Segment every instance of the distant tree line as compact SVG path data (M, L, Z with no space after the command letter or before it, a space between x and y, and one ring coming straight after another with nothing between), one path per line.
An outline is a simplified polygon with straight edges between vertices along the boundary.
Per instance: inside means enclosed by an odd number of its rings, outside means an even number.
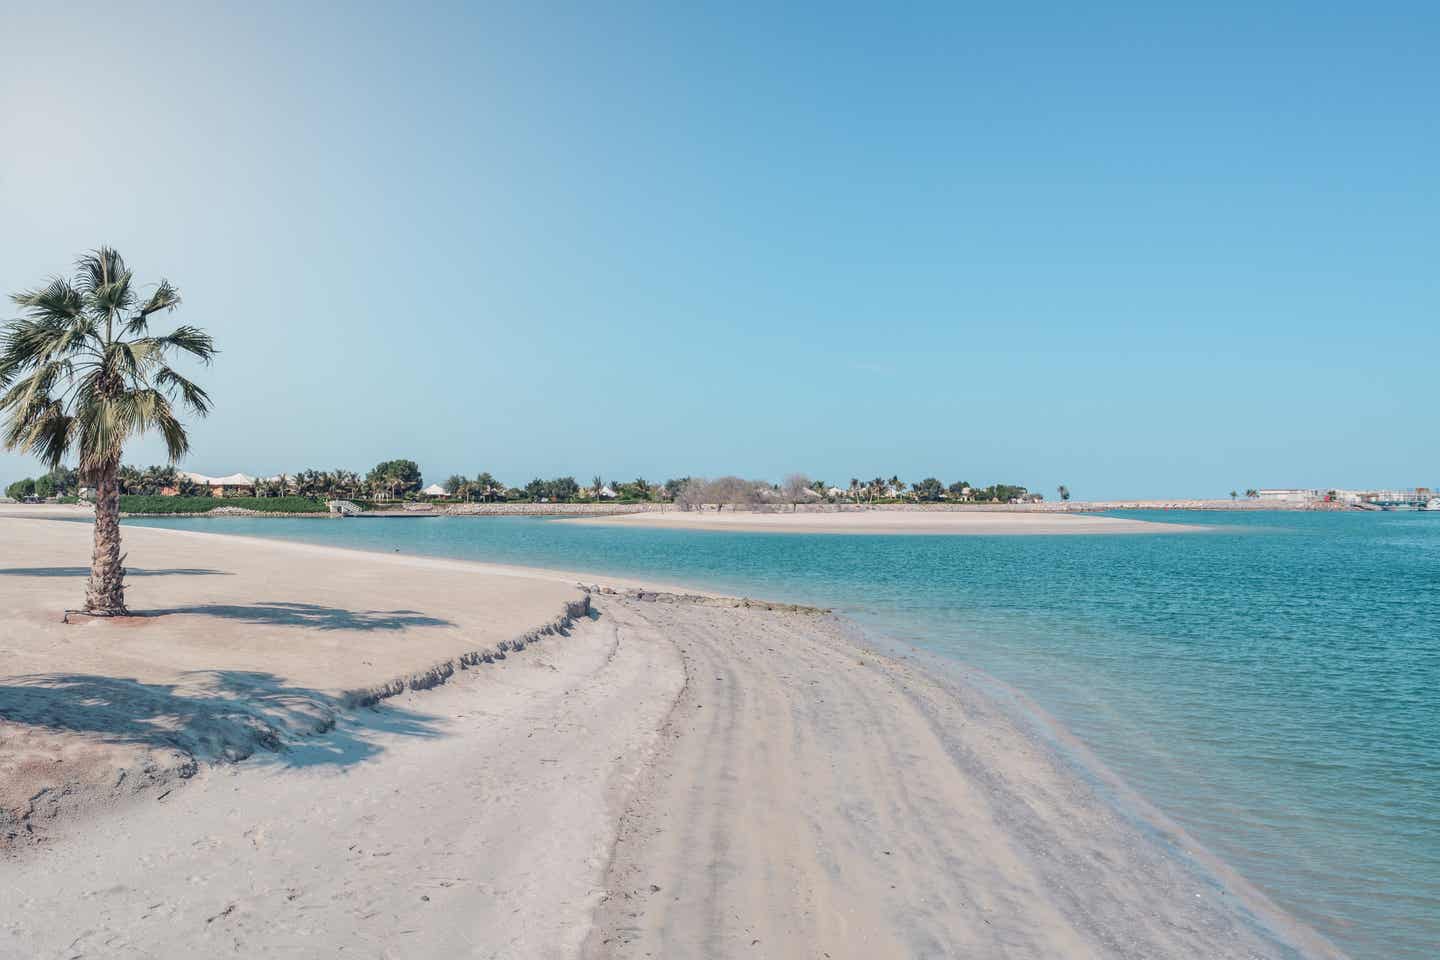
M761 504L927 502L1013 503L1044 499L1021 485L998 483L982 488L961 480L947 484L932 476L909 484L896 475L866 479L852 477L846 486L834 486L799 473L790 474L779 484L729 475L712 478L682 476L656 484L641 476L629 481L607 480L597 474L585 485L572 476L535 478L525 484L509 485L485 470L472 477L454 473L441 484L446 499L467 502L674 502L686 510L708 505L743 507ZM418 463L409 459L382 460L364 475L348 469L307 469L253 480L254 498L297 497L312 500L349 499L374 502L414 499L420 496L424 480ZM118 477L121 494L203 496L213 492L170 465L124 466L119 469ZM10 498L74 496L81 486L76 470L60 467L42 476L13 482L5 491ZM241 488L229 488L225 496L252 496ZM1056 489L1061 500L1069 500L1070 490L1063 484Z
M73 496L78 492L77 472L65 466L60 466L38 477L21 479L10 483L5 490L6 497L17 500L22 500L33 497L44 499Z

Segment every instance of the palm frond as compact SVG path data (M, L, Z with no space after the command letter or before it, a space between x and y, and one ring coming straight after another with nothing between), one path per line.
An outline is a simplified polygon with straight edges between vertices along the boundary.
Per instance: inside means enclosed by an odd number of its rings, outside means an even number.
M132 284L132 275L128 270L99 287L88 296L93 307L101 315L116 316L132 308L136 299Z
M155 384L166 391L172 398L178 392L187 407L198 416L206 416L210 409L211 401L206 391L168 366L163 366L154 376Z
M168 399L161 391L152 389L134 391L126 396L121 406L132 430L138 432L153 428L158 430L165 441L170 461L180 460L189 450L188 436L183 426L175 416Z
M105 348L102 360L102 366L107 376L107 382L118 383L130 382L140 377L141 369L135 353L128 341L114 340Z
M116 250L105 245L89 252L77 259L75 266L81 292L87 295L92 295L128 271L123 259Z
M66 359L42 364L33 370L29 375L19 379L0 399L0 409L30 410L41 404L49 403L51 391L62 376L69 378L74 376L74 364Z
M125 332L130 335L147 333L149 317L155 313L176 309L181 303L180 293L168 280L162 279L153 294L126 323Z
M84 295L63 278L55 277L44 287L11 295L12 302L23 308L23 316L32 320L60 323L72 322L83 313Z
M49 396L39 397L12 390L4 396L1 407L6 413L3 430L4 443L7 449L19 449L24 447L25 441L34 423L54 402Z
M53 322L24 319L7 323L4 344L0 351L0 375L7 374L12 377L18 373L45 362L61 351L67 335L67 328Z
M128 395L117 398L102 397L92 393L90 403L78 404L74 407L77 424L81 469L90 472L98 471L106 465L118 461L125 439L135 430L136 422L134 406Z
M52 469L59 468L71 446L74 418L66 415L58 402L46 406L42 413L33 419L20 446Z
M165 441L169 459L173 462L181 460L188 454L190 447L188 435L183 425L173 414L168 406L158 415L157 420L161 434Z
M212 337L199 328L187 325L176 327L169 335L152 338L166 349L176 349L190 354L208 365L216 353Z
M147 317L157 312L173 310L181 306L182 300L179 290L166 279L162 279L159 283L156 290L138 312Z

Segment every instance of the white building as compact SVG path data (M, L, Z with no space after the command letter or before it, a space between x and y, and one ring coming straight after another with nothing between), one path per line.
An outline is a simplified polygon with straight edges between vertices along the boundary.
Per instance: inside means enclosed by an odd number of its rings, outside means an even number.
M1287 489L1276 488L1258 490L1258 498L1263 501L1280 502L1307 502L1324 499L1325 495L1323 491L1302 489Z
M178 475L187 479L198 486L205 487L211 496L224 496L228 494L254 493L255 478L241 473L237 473L220 477L212 477L198 473L181 471Z
M438 484L432 484L421 491L421 495L429 497L442 497L447 496L447 492L443 487Z

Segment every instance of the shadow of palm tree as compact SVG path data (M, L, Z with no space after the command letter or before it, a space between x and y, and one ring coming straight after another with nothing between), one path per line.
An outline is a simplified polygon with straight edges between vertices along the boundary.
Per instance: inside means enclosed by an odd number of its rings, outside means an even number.
M352 765L380 753L384 747L375 741L383 735L430 738L440 735L433 717L402 708L385 706L344 714L337 698L321 691L284 685L274 674L246 671L201 671L184 674L176 683L144 683L133 679L81 674L34 675L7 679L0 687L0 719L55 730L95 734L108 743L177 750L204 760L238 761L264 751L268 762L283 766Z
M0 568L0 575L39 577L88 577L91 571L89 567L72 566L74 567L28 567ZM223 576L234 575L226 571L202 568L166 568L162 569L126 568L126 576Z
M209 616L254 624L290 626L319 630L400 630L414 627L451 626L453 622L411 610L378 610L356 611L310 603L276 601L251 604L206 604L134 612L136 617L158 617L181 614Z

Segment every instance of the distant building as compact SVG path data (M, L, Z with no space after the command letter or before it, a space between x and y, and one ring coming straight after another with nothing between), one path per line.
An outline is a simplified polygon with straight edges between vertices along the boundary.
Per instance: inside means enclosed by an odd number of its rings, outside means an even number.
M1361 495L1363 502L1381 505L1419 504L1429 500L1431 496L1431 490L1427 487L1417 487L1412 489L1398 490L1373 490L1365 492Z
M420 491L422 496L431 497L443 497L447 496L447 492L443 487L438 484L432 484Z
M236 496L252 496L255 491L255 478L239 473L221 477L213 477L191 472L181 472L180 476L205 489L208 495L217 497ZM174 495L178 493L178 488L164 488L161 495Z
M1287 489L1275 488L1258 490L1258 498L1263 501L1278 502L1308 502L1316 500L1323 500L1325 495L1323 491L1303 489Z

